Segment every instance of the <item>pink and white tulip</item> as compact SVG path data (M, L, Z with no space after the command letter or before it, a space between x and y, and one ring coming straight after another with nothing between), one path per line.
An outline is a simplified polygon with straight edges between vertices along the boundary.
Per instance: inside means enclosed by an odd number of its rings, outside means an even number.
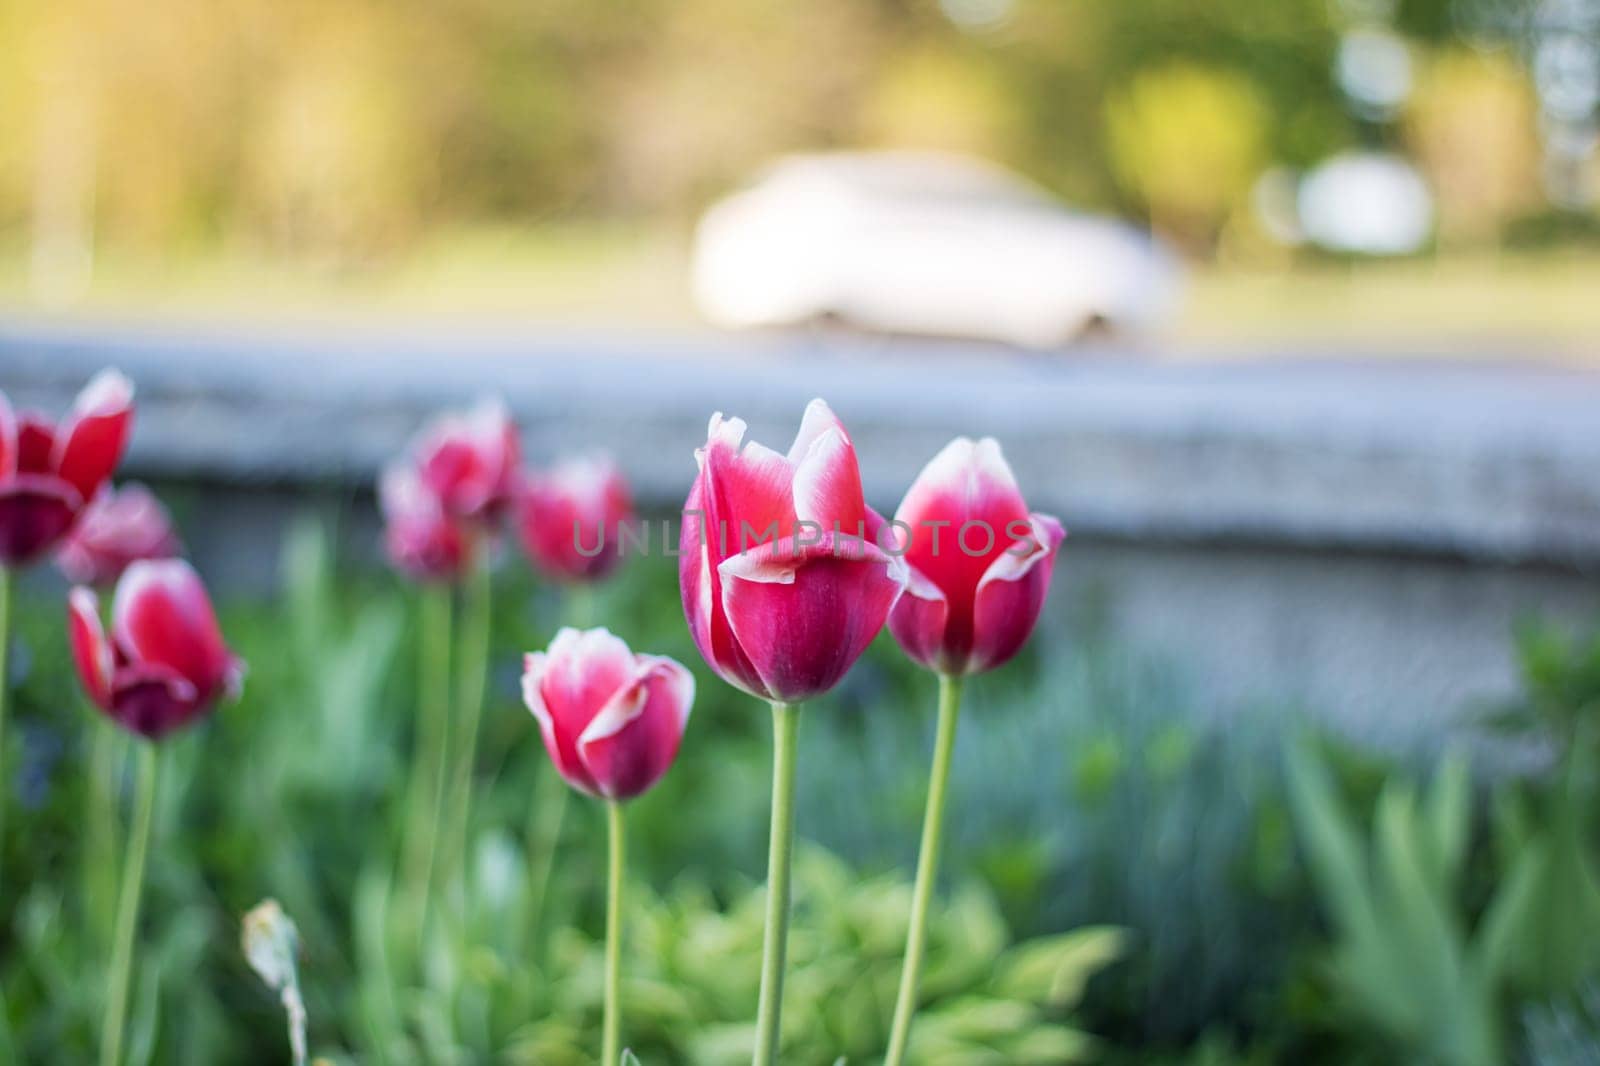
M182 559L134 562L121 577L114 596L110 639L102 626L96 594L87 587L74 587L69 596L69 638L79 678L92 701L119 725L147 738L155 739L207 713L221 696L236 694L243 679L243 663L226 646L204 585L192 567Z
M14 413L5 393L0 393L0 565L16 567L34 562L58 544L110 476L123 455L131 430L133 386L119 373L107 369L94 377L77 397L70 413L58 426L35 412Z
M527 654L522 682L524 701L539 724L544 744L558 772L575 790L612 800L627 800L651 788L674 762L691 712L695 685L689 670L670 658L632 653L626 643L603 628L581 631L568 627L560 629L547 651Z
M512 503L518 483L520 452L517 430L503 401L485 400L467 412L452 412L439 417L422 430L412 444L412 458L420 484L435 496L448 514L475 521L492 522Z
M846 430L823 401L815 399L807 408L798 435L786 456L744 438L745 422L713 415L705 447L695 452L700 471L686 502L680 541L680 591L690 628L704 660L726 681L761 699L794 703L834 688L880 631L905 582L904 564L878 545L884 522L864 502L855 450Z
M113 584L132 563L144 559L164 559L180 555L182 547L167 510L153 493L143 485L132 483L115 490L107 486L96 495L59 548L56 559L59 568L69 582L106 587Z
M610 574L622 559L618 545L619 529L633 521L634 513L630 492L621 471L613 461L605 457L566 459L548 470L530 471L525 478L516 513L516 529L526 553L542 571L560 580L572 582L596 581Z
M910 537L904 556L911 574L906 592L889 617L890 630L908 656L929 669L952 675L978 674L1002 665L1019 651L1035 627L1049 588L1054 560L1066 533L1057 518L1030 512L998 444L991 437L975 442L965 437L951 441L920 473L895 514L895 528L902 538Z
M385 549L394 566L409 577L422 581L457 581L469 570L477 552L478 532L465 520L447 512L440 499L425 487L415 468L406 462L386 468L380 481L379 503L385 522Z

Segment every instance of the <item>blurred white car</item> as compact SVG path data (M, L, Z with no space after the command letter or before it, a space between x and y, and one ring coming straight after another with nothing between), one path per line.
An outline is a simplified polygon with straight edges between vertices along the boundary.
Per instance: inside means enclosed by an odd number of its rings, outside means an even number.
M784 326L831 319L873 331L990 339L1031 347L1055 347L1104 326L1114 332L1147 330L1169 315L1176 302L1182 271L1174 255L1149 235L1118 221L1067 211L1040 189L994 166L954 155L884 152L796 156L776 163L751 186L713 205L700 221L694 241L692 290L702 314L724 327Z

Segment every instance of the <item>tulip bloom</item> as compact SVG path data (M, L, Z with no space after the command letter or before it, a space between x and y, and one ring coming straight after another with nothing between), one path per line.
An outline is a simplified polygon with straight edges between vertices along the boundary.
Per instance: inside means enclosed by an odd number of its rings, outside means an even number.
M759 698L793 704L832 689L880 631L906 580L903 564L878 545L884 522L864 502L855 450L847 433L823 400L809 404L799 432L787 456L744 440L745 422L713 415L706 446L695 453L700 471L686 502L680 541L680 589L691 632L704 659L724 680Z
M125 450L131 428L133 387L123 375L109 370L99 373L79 394L68 416L57 426L33 412L14 413L5 395L0 392L0 567L16 567L30 564L56 545L70 530L88 503L109 478Z
M1014 657L1032 631L1048 591L1053 563L1065 533L1055 517L1030 512L996 441L956 438L928 463L907 493L895 517L896 532L903 537L911 583L888 620L891 631L908 657L940 674L937 728L904 963L884 1066L900 1066L905 1061L917 998L927 919L937 872L944 809L964 676L993 669Z
M79 678L92 701L116 723L141 736L154 740L207 713L221 696L236 694L243 678L243 664L225 645L204 585L187 561L169 560L133 562L116 585L109 639L102 625L95 593L87 587L75 587L69 595L69 639Z
M420 483L435 496L446 512L454 516L484 523L493 522L511 504L517 487L520 453L517 431L503 402L486 399L468 412L444 414L422 430L412 444L412 458Z
M614 570L622 558L616 544L619 529L633 520L634 515L630 492L619 468L608 458L567 459L547 471L531 471L526 475L517 506L516 529L526 553L539 568L559 580L581 582L600 580Z
M145 741L138 745L134 806L120 886L101 1035L101 1063L120 1063L141 892L158 785L159 762L153 741L208 712L220 696L236 694L243 677L243 663L227 649L203 583L187 561L169 559L132 562L118 582L112 609L112 630L109 640L102 626L95 593L84 586L74 587L69 596L69 640L80 680L93 702L113 720Z
M567 626L558 632L548 651L527 654L522 683L524 701L537 721L548 753L558 772L572 787L587 794L613 800L628 800L653 786L673 763L689 716L694 693L693 676L679 663L667 657L633 654L625 643L602 627L581 632Z
M477 538L464 521L447 512L439 498L426 488L416 470L407 463L391 465L383 472L379 488L379 504L385 520L385 549L392 563L403 573L416 580L437 581L457 581L470 570L477 548Z
M904 563L881 548L882 519L864 503L855 450L847 433L823 400L812 401L787 456L744 440L745 422L713 415L705 447L695 452L700 471L686 502L680 537L680 594L691 631L702 657L729 683L772 704L775 733L766 923L754 1063L761 1066L777 1061L789 908L798 702L832 689L880 631L905 582Z
M653 786L674 762L691 711L695 683L687 668L667 657L633 654L625 643L602 627L581 632L566 626L560 630L546 652L526 655L523 682L524 700L538 722L545 746L558 773L576 790L608 800L609 865L602 1063L617 1063L620 1050L620 977L621 899L625 845L623 803Z
M181 553L182 546L175 532L168 511L147 487L134 483L115 490L104 488L88 506L57 552L57 565L71 583L104 586L113 584L132 563L139 560L171 558Z
M925 467L907 493L895 517L895 528L910 540L905 553L911 582L889 617L889 628L907 655L922 665L943 674L966 675L988 671L1012 659L1032 633L1048 591L1054 559L1065 535L1060 522L1051 516L1030 512L996 441L956 438Z

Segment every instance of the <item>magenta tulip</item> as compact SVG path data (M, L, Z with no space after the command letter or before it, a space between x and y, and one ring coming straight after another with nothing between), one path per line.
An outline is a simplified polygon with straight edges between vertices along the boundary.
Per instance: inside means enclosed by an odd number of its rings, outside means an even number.
M478 531L470 527L468 522L447 512L440 499L425 487L415 468L403 463L387 468L380 481L379 502L385 521L385 545L388 556L397 569L416 580L435 581L458 581L471 567L477 549Z
M520 453L517 431L503 402L486 399L468 412L444 414L422 430L412 444L412 458L421 484L438 499L444 510L453 516L492 523L511 504L518 484Z
M527 654L522 682L524 700L537 721L547 750L558 772L576 790L613 800L626 800L646 791L662 777L676 757L691 710L695 685L689 670L670 658L632 653L626 643L603 628L580 631L566 626L559 631L547 651Z
M628 486L619 468L608 457L568 459L545 471L530 471L525 477L517 508L517 531L525 551L538 568L556 579L571 582L586 582L602 579L614 570L622 558L618 546L619 529L633 521L634 513Z
M132 563L144 559L169 559L181 553L182 545L174 530L168 511L148 488L135 482L114 490L107 486L100 491L86 509L57 552L57 565L71 583L101 586L112 585Z
M74 587L69 596L69 638L79 677L91 700L119 725L147 738L155 739L205 714L222 695L236 693L243 679L243 664L226 646L202 580L186 561L171 559L133 562L122 576L115 591L110 639L102 626L96 594L85 586Z
M905 553L911 580L889 619L890 630L910 658L934 671L957 675L980 673L1002 665L1018 652L1034 628L1049 588L1054 559L1065 535L1058 519L1030 512L996 441L956 438L925 467L907 493L895 517L896 530L910 541Z
M823 693L837 684L881 629L906 580L902 561L879 546L884 521L864 503L855 451L848 434L823 400L810 403L796 439L787 456L744 440L745 422L713 415L707 445L695 453L700 469L685 506L680 543L680 586L684 609L696 644L707 662L728 682L762 699L792 703Z
M124 453L131 429L133 387L123 375L109 370L99 373L79 394L68 416L58 426L34 412L14 413L7 398L0 392L0 566L15 567L32 563L58 544L112 473Z

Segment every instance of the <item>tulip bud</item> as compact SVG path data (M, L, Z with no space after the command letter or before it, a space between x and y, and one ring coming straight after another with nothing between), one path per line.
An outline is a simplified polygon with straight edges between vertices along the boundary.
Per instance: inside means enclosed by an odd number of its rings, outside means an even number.
M169 513L151 491L140 484L127 484L119 490L103 488L85 510L57 552L57 563L64 576L72 583L102 586L113 584L131 563L143 559L171 558L181 553L182 546L173 528Z
M517 531L524 549L537 566L556 579L579 582L599 580L613 571L621 560L616 540L620 528L634 519L629 489L619 469L609 458L567 459L547 471L531 471L526 475L517 508Z
M884 521L864 503L855 451L846 431L822 400L809 404L796 439L787 456L744 440L745 422L713 415L706 446L695 453L700 470L686 502L680 540L680 587L685 613L698 648L708 664L730 683L762 699L795 702L823 693L836 685L881 629L905 582L904 565L880 547Z
M130 565L117 584L112 611L112 630L109 640L102 625L95 593L82 585L74 588L69 595L69 640L80 680L92 701L112 719L133 732L154 739L208 712L220 696L237 694L245 666L225 645L204 585L192 567L183 560L143 561Z
M527 654L522 682L524 701L539 724L544 744L558 772L573 788L615 801L632 798L654 785L673 763L692 708L695 681L687 669L670 658L632 653L625 643L602 627L581 632L568 626L560 630L546 652Z
M517 431L503 402L488 399L467 412L444 414L422 430L412 445L412 458L421 484L437 498L447 514L476 521L493 522L512 501L517 485L520 457Z
M402 463L387 468L380 481L379 502L385 521L385 545L388 556L397 569L416 580L456 581L469 570L477 549L477 531L468 528L466 522L449 514L438 498L424 486L416 470L408 464Z
M69 532L86 505L108 479L123 455L131 429L133 387L123 375L110 370L99 373L79 394L69 415L58 426L32 412L14 413L6 396L0 392L0 566L22 566L34 561L54 547Z
M904 554L911 576L905 593L889 617L889 629L909 657L932 670L957 675L980 673L1000 666L1016 654L1031 633L1048 592L1053 562L1065 534L1057 518L1030 512L996 441L956 438L925 467L907 493L895 517L895 528L908 542Z

